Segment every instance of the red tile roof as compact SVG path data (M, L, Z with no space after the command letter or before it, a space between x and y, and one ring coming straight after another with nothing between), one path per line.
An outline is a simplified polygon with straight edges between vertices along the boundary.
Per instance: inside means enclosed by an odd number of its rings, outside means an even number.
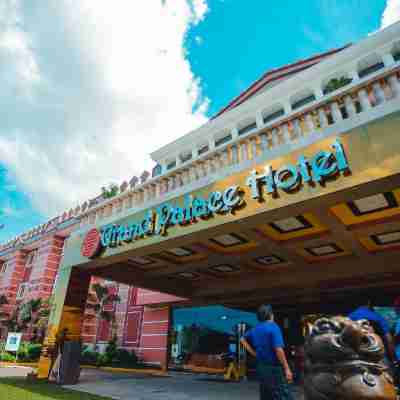
M245 90L231 101L228 105L223 108L210 119L214 119L225 112L234 108L241 104L251 97L253 96L268 84L272 82L299 72L316 64L332 55L337 53L350 46L350 44L343 47L325 52L306 59L297 61L294 63L268 71L252 84Z

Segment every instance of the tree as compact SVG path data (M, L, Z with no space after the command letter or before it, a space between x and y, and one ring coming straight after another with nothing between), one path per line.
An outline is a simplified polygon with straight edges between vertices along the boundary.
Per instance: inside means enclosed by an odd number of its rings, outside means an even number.
M22 331L26 331L30 333L32 342L40 342L44 338L44 334L47 326L48 319L50 312L50 304L49 300L43 300L40 298L36 299L32 299L27 302L22 304L19 309L17 316L17 320L19 327Z
M117 295L110 292L110 288L102 285L98 283L93 283L88 297L87 308L94 311L94 317L96 318L95 337L95 345L97 345L97 341L99 333L100 324L103 320L113 322L115 318L115 314L114 311L105 310L105 306L113 304L120 301L120 297Z

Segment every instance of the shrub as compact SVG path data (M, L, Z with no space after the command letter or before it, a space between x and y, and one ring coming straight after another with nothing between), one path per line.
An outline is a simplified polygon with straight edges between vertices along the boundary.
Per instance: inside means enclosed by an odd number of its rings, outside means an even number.
M99 355L98 353L87 348L86 348L82 351L81 358L81 362L82 364L93 365L97 365Z
M111 366L128 367L133 367L137 366L138 363L138 359L134 351L130 352L124 349L118 349L111 363L113 365Z
M39 360L41 354L42 346L41 344L29 344L26 351L27 355L29 361L34 361Z
M106 353L102 354L97 354L97 357L96 366L99 367L107 365L109 361L109 359Z
M90 348L85 347L82 352L81 360L81 364L94 365L98 367L104 366L121 367L130 368L138 366L138 359L134 351L130 352L127 350L120 348L118 348L115 340L109 342L104 354L98 353L89 349Z
M15 356L13 354L7 353L4 353L0 354L0 360L4 362L15 362Z
M22 342L19 348L18 353L18 359L19 361L23 361L30 362L39 360L41 352L42 346L41 344L35 344L28 342Z

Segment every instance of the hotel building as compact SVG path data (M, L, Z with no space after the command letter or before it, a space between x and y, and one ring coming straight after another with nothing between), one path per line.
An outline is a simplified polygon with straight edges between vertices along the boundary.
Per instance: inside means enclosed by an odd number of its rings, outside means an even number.
M120 345L135 349L145 361L167 365L169 352L168 336L171 322L171 306L201 306L217 304L245 310L254 310L259 303L270 302L290 321L294 314L312 312L340 312L371 295L382 304L390 302L400 285L398 261L400 239L400 23L396 23L356 43L267 72L204 125L150 154L156 165L151 174L145 172L122 183L116 197L87 202L1 246L0 294L5 294L9 300L9 312L20 302L32 298L54 295L56 306L51 315L46 346L53 346L56 332L67 326L76 340L81 336L86 343L94 340L93 323L86 318L85 303L91 279L101 279L117 290L123 301L115 305ZM109 336L109 328L105 323L100 330L100 342ZM48 360L42 357L41 372L45 376Z

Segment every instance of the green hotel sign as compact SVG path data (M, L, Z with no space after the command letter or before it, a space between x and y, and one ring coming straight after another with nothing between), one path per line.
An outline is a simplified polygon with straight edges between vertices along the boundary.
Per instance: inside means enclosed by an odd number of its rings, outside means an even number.
M144 218L133 223L125 225L109 224L100 228L99 237L99 245L103 248L113 247L155 235L167 235L168 228L179 225L183 226L221 214L231 213L245 206L245 192L237 185L229 187L222 191L212 191L205 197L199 197L191 195L186 195L182 206L169 202L147 212ZM246 181L252 198L262 201L267 194L273 197L281 190L288 193L300 190L303 184L324 184L327 180L348 170L349 166L341 142L337 139L332 145L331 151L320 151L309 159L302 155L298 158L297 163L283 166L275 172L269 165L265 168L264 173L259 173L255 170L251 172Z

